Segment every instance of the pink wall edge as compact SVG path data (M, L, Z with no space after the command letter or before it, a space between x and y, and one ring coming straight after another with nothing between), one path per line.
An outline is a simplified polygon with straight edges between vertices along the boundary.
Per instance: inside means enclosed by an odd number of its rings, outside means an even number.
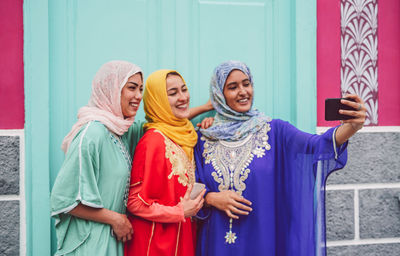
M23 0L0 0L0 57L0 129L24 129L24 82L23 59Z
M325 99L328 98L335 98L340 97L340 0L330 1L318 0L317 3L317 126L334 126L340 123L336 121L325 121L324 117Z

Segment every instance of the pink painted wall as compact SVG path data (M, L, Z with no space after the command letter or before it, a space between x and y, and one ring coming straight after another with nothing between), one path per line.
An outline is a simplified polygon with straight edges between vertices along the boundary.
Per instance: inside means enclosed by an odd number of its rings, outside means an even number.
M1 0L0 3L0 85L0 129L24 129L24 84L23 61L23 0Z
M386 126L400 126L400 0L382 0L378 2L378 85L379 95L378 102L379 106L378 109L379 125Z
M400 126L400 0L382 0L378 2L378 96L378 126ZM317 126L332 126L338 124L338 122L328 122L324 120L324 99L330 97L340 97L340 0L329 1L325 0L317 0Z
M326 121L324 119L325 98L333 98L340 97L340 0L318 0L317 3L317 126L333 126L339 123L338 122Z

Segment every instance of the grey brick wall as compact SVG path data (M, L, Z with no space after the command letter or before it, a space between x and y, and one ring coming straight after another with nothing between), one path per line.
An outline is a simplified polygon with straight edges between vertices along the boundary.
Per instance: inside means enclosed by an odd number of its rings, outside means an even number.
M19 183L20 181L20 140L19 136L0 136L0 194L1 198L0 203L0 255L5 256L12 256L19 255L20 251L20 202L18 198L20 191ZM18 200L13 200L9 198L15 198Z
M19 219L20 221L19 214L19 201L15 200L16 201L0 201L0 255L9 256L7 255L14 256L19 255L19 244L20 226Z
M0 136L0 195L19 195L19 136Z
M400 255L400 136L398 132L376 133L370 133L358 133L350 140L348 148L348 162L345 168L330 175L327 182L326 207L328 256L375 255L396 256Z

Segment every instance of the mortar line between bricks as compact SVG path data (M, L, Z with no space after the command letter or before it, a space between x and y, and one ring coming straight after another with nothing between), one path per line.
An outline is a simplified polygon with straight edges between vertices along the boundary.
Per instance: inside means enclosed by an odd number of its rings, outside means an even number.
M359 193L358 189L355 189L354 192L354 233L355 231L354 236L355 240L359 240L360 238L359 218Z
M18 195L0 195L0 201L16 201L14 200L20 201L20 198L22 198Z
M400 238L380 238L376 239L356 239L352 240L332 241L327 241L327 247L347 246L354 245L363 245L382 244L388 244L399 243L400 245Z
M353 190L358 189L356 190L369 189L387 189L400 188L400 183L367 183L365 184L337 184L327 185L326 188L327 191L338 190Z
M23 132L20 136L20 246L21 250L20 252L20 256L25 256L26 254L26 204L25 183L25 135Z
M0 129L0 136L23 136L24 134L24 129Z

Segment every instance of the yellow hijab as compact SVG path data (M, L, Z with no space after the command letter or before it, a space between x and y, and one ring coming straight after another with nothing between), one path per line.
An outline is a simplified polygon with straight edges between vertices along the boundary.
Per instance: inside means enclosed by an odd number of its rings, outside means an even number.
M160 131L183 149L190 160L193 160L193 149L197 142L197 134L191 122L187 119L181 119L174 116L169 103L166 88L166 82L167 74L176 71L172 70L159 70L152 73L147 79L143 97L145 116L147 122L144 126L145 131L146 130L154 128ZM185 82L182 76L181 77L184 82Z

